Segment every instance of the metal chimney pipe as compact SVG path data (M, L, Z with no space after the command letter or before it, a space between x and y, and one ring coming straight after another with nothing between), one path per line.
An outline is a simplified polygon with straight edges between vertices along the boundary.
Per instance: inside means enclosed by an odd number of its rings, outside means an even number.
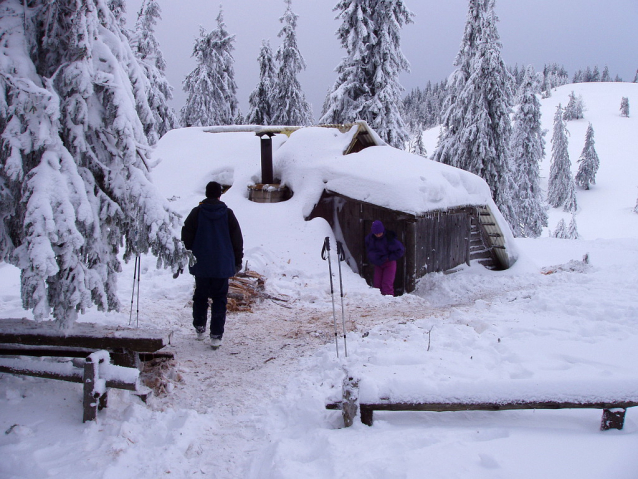
M262 180L262 184L270 184L274 183L273 168L272 139L274 133L268 132L266 133L257 133L261 140L261 162Z

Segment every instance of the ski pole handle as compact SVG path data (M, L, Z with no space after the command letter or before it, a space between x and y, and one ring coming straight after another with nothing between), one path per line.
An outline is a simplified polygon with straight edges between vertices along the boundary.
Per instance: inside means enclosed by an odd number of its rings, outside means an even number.
M339 241L337 241L337 256L339 261L344 261L345 259L345 251L344 251L342 243Z
M330 247L329 237L326 237L324 241L324 242L321 254L322 259L325 260L327 259L329 255Z

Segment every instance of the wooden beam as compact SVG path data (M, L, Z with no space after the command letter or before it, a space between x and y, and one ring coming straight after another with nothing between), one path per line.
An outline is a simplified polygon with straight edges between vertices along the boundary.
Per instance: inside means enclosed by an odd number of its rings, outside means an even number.
M141 352L155 352L170 344L172 331L125 328L104 327L87 323L75 323L71 329L67 331L60 330L58 324L53 321L38 322L25 319L0 319L0 343L10 343L27 345L60 346L86 348L94 350L111 350L119 348L125 350Z
M359 405L362 423L371 426L373 422L373 411L405 411L442 412L465 411L492 411L538 409L603 409L604 411L601 429L608 429L613 428L622 429L625 414L608 410L612 410L638 406L638 401L567 402L561 401L521 401L505 403L377 403L367 404L363 403Z

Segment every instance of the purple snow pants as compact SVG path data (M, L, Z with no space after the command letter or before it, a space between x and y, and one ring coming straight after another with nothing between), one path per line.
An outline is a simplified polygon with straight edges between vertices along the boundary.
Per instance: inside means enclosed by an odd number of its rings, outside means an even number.
M373 283L373 287L381 289L381 294L394 296L394 282L396 274L396 261L388 261L380 266L375 266Z

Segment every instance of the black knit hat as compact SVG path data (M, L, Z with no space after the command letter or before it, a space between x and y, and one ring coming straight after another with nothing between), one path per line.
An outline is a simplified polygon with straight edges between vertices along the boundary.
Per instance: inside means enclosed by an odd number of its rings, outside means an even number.
M206 187L206 197L208 198L212 198L219 199L222 193L222 188L220 184L214 181L213 182L209 182Z

